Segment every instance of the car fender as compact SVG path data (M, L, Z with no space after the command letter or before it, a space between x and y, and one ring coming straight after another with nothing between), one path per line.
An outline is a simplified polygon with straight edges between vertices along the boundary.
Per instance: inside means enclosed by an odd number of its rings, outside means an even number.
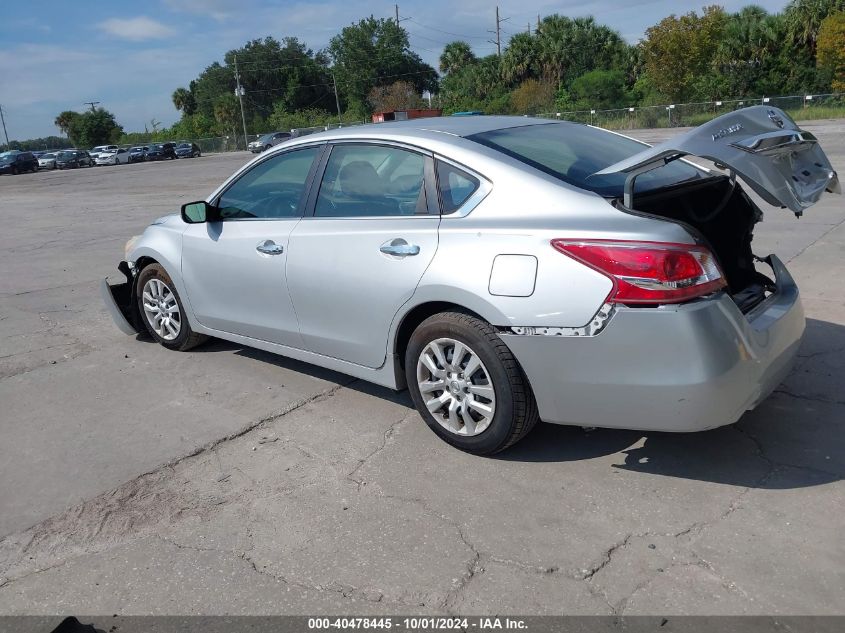
M148 227L133 245L127 254L127 260L136 267L135 278L141 269L137 267L139 261L153 260L162 266L175 285L178 294L191 327L195 329L196 321L181 274L182 240L182 234L187 227L177 215L161 219L162 224L154 224Z

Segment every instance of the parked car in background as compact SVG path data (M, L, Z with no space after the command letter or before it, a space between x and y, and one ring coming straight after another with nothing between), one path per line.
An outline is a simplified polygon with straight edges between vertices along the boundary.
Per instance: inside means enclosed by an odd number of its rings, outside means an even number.
M337 130L295 140L250 161L203 201L183 205L181 214L162 218L127 243L120 268L127 282L112 287L104 280L101 292L117 325L129 335L144 329L166 349L187 351L210 335L312 363L395 389L407 387L421 417L439 437L467 452L490 455L523 438L537 422L656 431L693 432L731 424L766 398L792 369L806 325L798 289L783 263L774 254L758 258L752 251L753 228L763 214L742 188L747 185L767 203L802 215L827 191L842 192L836 174L818 142L776 107L757 106L731 112L654 147L615 133L580 124L518 117L446 117ZM675 158L698 155L729 170L726 175Z
M100 152L114 150L118 149L118 145L103 145L101 146L97 146L88 151L88 153L92 160L96 161L96 159Z
M39 169L46 169L50 170L56 168L56 161L57 153L44 153L38 157L38 161Z
M13 150L0 154L0 174L10 174L15 175L26 172L38 172L38 160L33 156L32 152Z
M94 162L88 152L84 150L70 149L72 150L64 150L59 152L56 157L56 169L67 169L93 166Z
M146 155L147 160L152 161L171 159L176 159L177 157L175 151L175 144L171 142L166 143L150 145Z
M116 148L118 149L100 151L95 160L95 165L112 165L129 164L129 154L127 150L122 148Z
M128 153L129 162L143 162L147 160L147 154L149 150L149 146L136 146L131 148Z
M267 150L276 145L292 138L292 134L289 132L275 132L263 135L256 140L248 144L248 149L253 153L260 153Z
M181 142L176 146L175 151L177 158L195 158L201 156L201 150L197 144L190 142Z

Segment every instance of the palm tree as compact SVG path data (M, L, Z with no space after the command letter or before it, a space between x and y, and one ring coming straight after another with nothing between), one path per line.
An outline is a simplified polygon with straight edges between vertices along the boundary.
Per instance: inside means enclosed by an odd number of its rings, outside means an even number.
M471 49L470 45L463 41L454 41L446 44L439 60L439 65L440 71L447 74L456 72L469 65L476 63L477 59Z
M839 11L845 11L845 0L793 0L787 6L784 11L788 35L794 42L808 46L812 54L815 54L816 42L821 22L831 13Z
M505 80L513 82L520 83L526 79L539 76L538 47L538 41L536 37L527 33L516 33L510 40L503 54L501 63L502 75Z
M76 118L80 116L79 113L72 111L63 111L55 118L54 123L57 128L65 135L68 135L71 124Z
M219 97L214 104L214 116L221 128L232 135L237 140L236 128L239 114L237 98L230 92Z
M180 87L175 90L172 95L172 100L176 109L186 115L190 115L194 113L196 109L196 102L192 93L187 89Z

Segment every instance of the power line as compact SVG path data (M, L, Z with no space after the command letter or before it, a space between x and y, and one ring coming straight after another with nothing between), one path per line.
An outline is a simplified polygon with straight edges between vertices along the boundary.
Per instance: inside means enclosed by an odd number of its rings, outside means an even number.
M413 18L406 18L407 20L424 28L443 33L451 36L460 38L465 39L481 39L486 40L488 36L483 36L460 34L448 31L443 30L438 28L423 24Z

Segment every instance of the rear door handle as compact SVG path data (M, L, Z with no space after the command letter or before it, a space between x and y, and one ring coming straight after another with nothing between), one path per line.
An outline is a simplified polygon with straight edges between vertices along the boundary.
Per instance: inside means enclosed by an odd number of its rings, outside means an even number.
M417 245L407 243L403 238L396 238L387 242L386 242L380 246L380 252L389 255L402 258L409 256L414 256L419 254L421 248Z
M275 243L274 241L270 240L265 240L257 245L256 250L260 253L268 255L278 255L284 253L284 247Z

